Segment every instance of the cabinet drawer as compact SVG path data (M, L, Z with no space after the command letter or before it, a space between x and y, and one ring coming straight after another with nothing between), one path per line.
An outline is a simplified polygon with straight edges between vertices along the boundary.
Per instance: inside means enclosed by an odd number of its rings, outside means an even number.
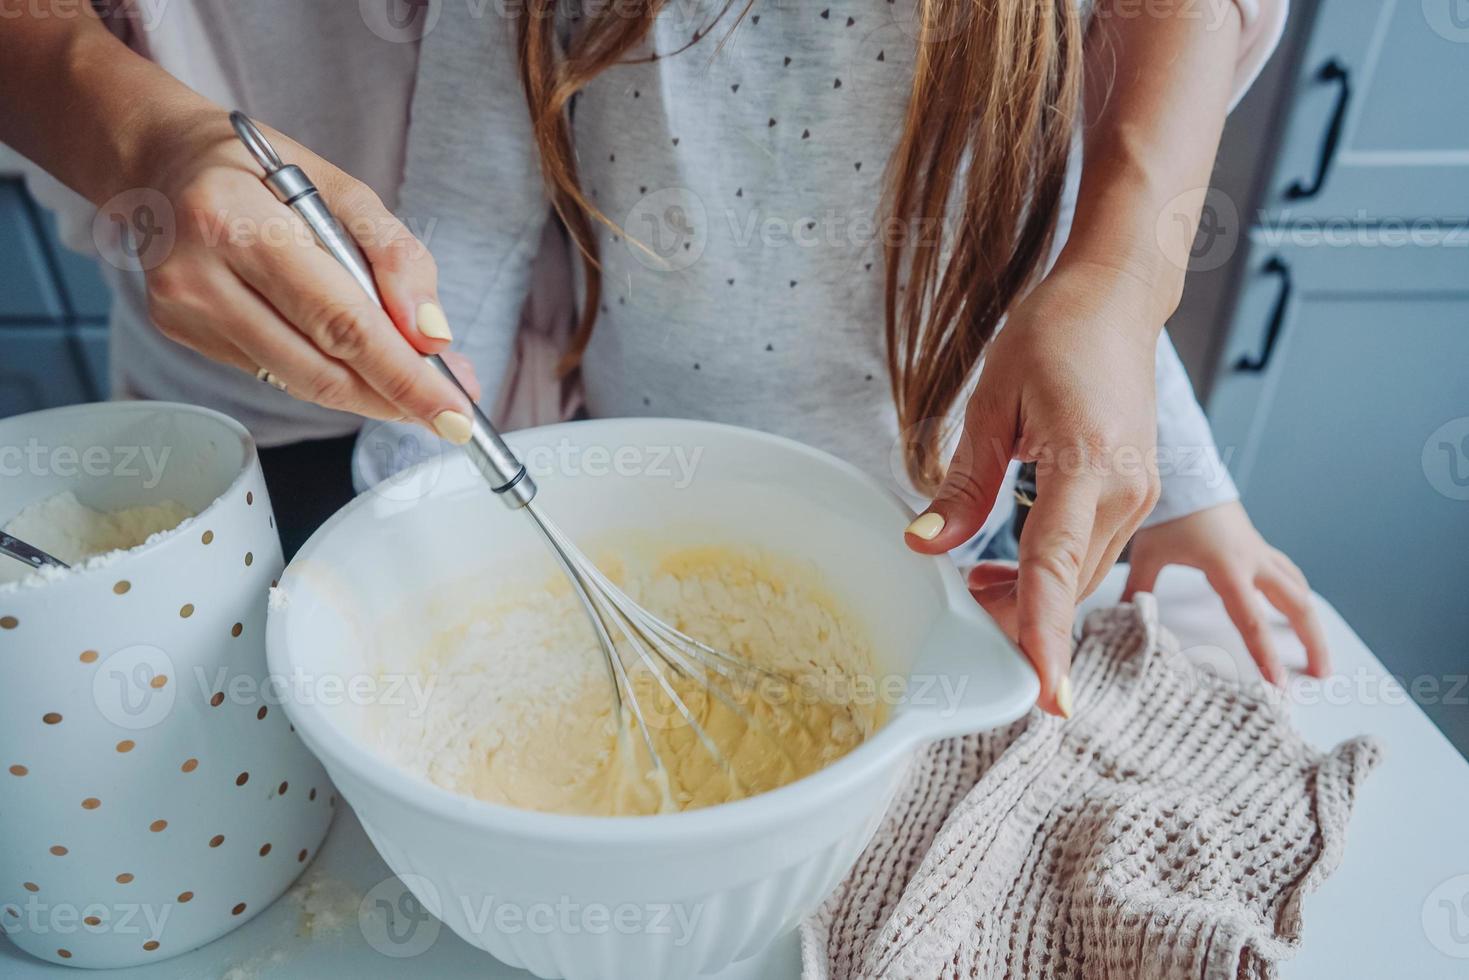
M104 323L84 324L78 328L79 332L84 364L89 373L92 384L91 389L87 394L89 399L101 400L109 397L110 387L109 376L109 327Z
M28 208L22 183L18 180L0 180L0 317L6 320L60 318L66 313L46 256L45 247L40 239Z
M1463 638L1469 635L1469 604L1462 600L1469 578L1469 397L1469 249L1437 246L1396 249L1269 247L1255 241L1250 252L1243 288L1209 404L1216 435L1252 518L1268 540L1294 558L1311 580L1396 674L1442 676L1463 672ZM1469 716L1449 705L1424 705L1438 723L1469 750Z
M42 218L42 232L60 275L62 288L72 314L80 318L103 319L109 316L111 304L111 293L99 270L97 257L83 255L69 249L60 242L54 215L48 212Z
M1440 378L1453 387L1463 401L1469 401L1469 359L1450 354L1469 341L1469 235L1451 226L1435 226L1416 237L1419 244L1384 235L1380 229L1359 229L1325 237L1289 229L1254 229L1247 238L1238 299L1225 333L1207 407L1221 443L1227 433L1237 449L1250 444L1250 426L1281 375L1298 370L1315 377L1372 375L1382 361L1421 360L1425 381ZM1306 332L1323 331L1340 339L1331 363L1301 362L1293 342L1300 322ZM1441 315L1448 335L1437 352L1427 344L1419 324ZM1362 310L1378 300L1377 318L1368 320L1372 329L1361 336L1351 332ZM1244 468L1248 477L1249 457L1236 455L1230 468ZM1376 393L1389 402L1402 400L1385 391ZM1364 407L1371 402L1367 392L1359 391Z
M83 374L85 359L83 343L77 335L60 326L16 324L0 331L0 417L86 401L89 389Z
M1469 219L1469 83L1469 5L1457 0L1387 0L1375 5L1356 0L1321 0L1303 57L1296 67L1280 152L1262 206L1261 223L1333 219L1365 223L1402 222L1422 218Z

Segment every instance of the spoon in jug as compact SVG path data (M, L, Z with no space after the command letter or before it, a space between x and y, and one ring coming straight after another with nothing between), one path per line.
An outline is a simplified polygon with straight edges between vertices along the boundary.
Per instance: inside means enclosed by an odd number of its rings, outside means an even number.
M67 564L47 553L10 534L0 532L0 553L17 560L37 569L48 565L63 569L70 568Z

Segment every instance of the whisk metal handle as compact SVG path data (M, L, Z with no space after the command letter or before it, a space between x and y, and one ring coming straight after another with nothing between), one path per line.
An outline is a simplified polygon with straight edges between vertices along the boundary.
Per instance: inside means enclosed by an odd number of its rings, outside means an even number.
M264 172L264 182L280 200L295 211L310 228L320 245L349 272L366 293L382 306L382 299L364 253L333 215L309 178L299 167L284 163L259 128L243 113L235 111L229 115L234 130ZM524 465L506 445L498 431L469 395L439 355L427 355L427 359L469 399L472 413L472 435L464 450L496 493L512 508L522 507L534 498L537 487Z

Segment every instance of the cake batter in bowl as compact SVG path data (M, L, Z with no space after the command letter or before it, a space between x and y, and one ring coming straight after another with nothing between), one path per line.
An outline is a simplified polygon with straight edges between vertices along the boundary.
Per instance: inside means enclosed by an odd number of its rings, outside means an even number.
M656 675L625 641L621 650L638 706L664 769L655 771L636 722L618 709L605 656L567 578L547 558L542 576L490 566L452 586L407 598L377 632L375 677L382 687L405 677L419 696L371 704L377 747L386 757L441 786L493 802L546 812L611 816L673 812L733 801L785 785L829 765L872 734L884 718L883 692L874 684L870 645L853 612L820 588L817 568L736 545L666 549L640 536L608 543L597 564L637 601L677 627L759 669L745 674L692 676L659 663ZM679 710L680 703L719 751L711 753Z
M691 616L691 628L729 619L727 643L775 619L741 614L749 600L709 597L742 581L750 595L814 612L823 627L786 626L736 652L777 658L780 675L825 678L803 684L826 727L802 717L819 765L782 773L764 793L720 794L706 774L680 806L627 805L576 778L578 759L594 758L582 775L607 775L588 743L617 738L594 678L568 656L562 686L502 671L554 617L535 610L552 570L530 524L483 492L479 479L456 455L433 460L360 497L319 530L285 571L267 629L271 671L282 679L285 710L358 814L381 855L427 908L467 941L541 977L686 977L715 971L756 953L812 911L846 874L879 823L915 750L927 741L1008 723L1027 711L1038 691L1034 671L976 605L951 563L910 552L901 538L912 511L868 476L823 453L771 435L693 420L619 419L564 424L513 434L508 440L527 462L567 533L638 589L660 614ZM534 749L498 771L491 759L507 741ZM466 676L477 667L500 670L496 684ZM530 617L530 633L504 625L518 611ZM536 706L547 690L565 690L566 700ZM637 785L634 767L610 785ZM551 643L553 659L576 644Z

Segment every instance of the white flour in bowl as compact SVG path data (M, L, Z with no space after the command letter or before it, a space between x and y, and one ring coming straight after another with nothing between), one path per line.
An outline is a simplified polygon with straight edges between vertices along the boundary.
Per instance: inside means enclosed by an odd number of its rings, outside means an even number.
M157 536L174 530L195 515L177 502L165 500L158 503L105 512L86 507L69 491L36 502L23 509L4 526L4 530L72 566L92 567L107 563L114 554L145 544ZM0 583L49 581L67 572L51 566L36 571L10 558L0 558Z
M369 737L384 756L445 788L492 802L546 812L612 815L694 809L771 790L824 768L865 740L882 721L882 706L872 687L872 659L867 636L852 614L822 588L815 569L742 548L702 547L640 557L635 549L614 549L596 563L636 601L696 639L779 673L779 679L723 686L738 708L708 695L702 684L664 672L734 770L721 768L630 648L623 655L667 776L651 778L649 757L636 725L619 726L606 661L572 589L559 571L530 586L477 579L434 594L379 629L378 691L416 690L424 697L381 698L368 705Z

